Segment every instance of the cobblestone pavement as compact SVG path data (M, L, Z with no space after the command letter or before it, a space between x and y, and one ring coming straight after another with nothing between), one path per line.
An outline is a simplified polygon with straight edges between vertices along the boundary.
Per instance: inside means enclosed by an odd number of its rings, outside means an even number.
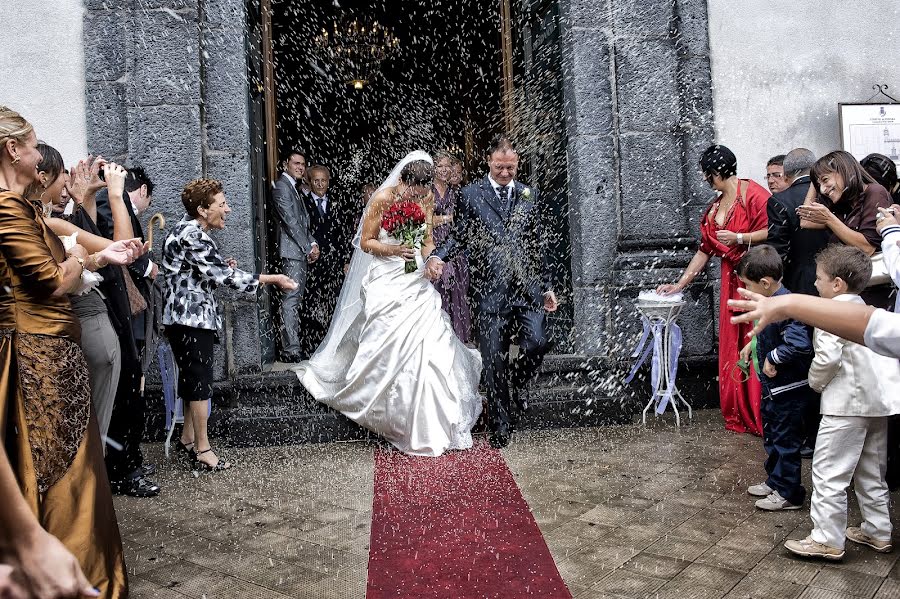
M758 438L725 432L718 411L702 411L678 431L669 420L629 426L519 433L504 454L573 595L579 598L674 598L835 599L857 597L892 599L900 597L900 550L884 556L848 543L845 561L835 564L793 559L782 546L784 539L805 537L809 531L808 510L767 514L755 509L745 487L762 481L763 446ZM337 443L333 444L228 450L224 453L237 464L231 472L196 476L177 464L164 461L161 444L146 447L149 458L158 463L163 494L155 499L116 498L133 597L176 598L364 598L373 484L372 443ZM858 522L858 511L851 493L851 523ZM892 514L897 523L899 495L895 493ZM804 462L804 476L809 484L809 461Z

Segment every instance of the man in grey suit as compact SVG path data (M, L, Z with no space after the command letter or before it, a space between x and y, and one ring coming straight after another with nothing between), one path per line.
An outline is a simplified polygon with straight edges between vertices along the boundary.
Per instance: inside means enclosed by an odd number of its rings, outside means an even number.
M281 305L282 329L281 334L282 346L281 361L294 363L301 361L299 333L299 317L298 310L305 290L307 275L307 265L313 263L319 256L319 249L310 229L310 219L297 185L303 180L306 168L306 160L301 152L295 150L290 152L282 162L283 173L275 183L273 195L280 226L279 249L283 273L296 282L298 286L284 295Z

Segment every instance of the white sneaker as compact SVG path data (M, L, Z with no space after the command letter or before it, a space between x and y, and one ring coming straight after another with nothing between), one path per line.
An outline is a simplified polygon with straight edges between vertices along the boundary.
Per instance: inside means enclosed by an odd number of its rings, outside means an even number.
M772 491L768 496L755 502L756 507L768 511L799 510L802 506L792 504L785 499L776 491Z
M802 540L792 540L786 541L784 545L786 549L795 554L805 557L811 557L820 558L832 561L840 561L844 556L844 550L835 548L815 541L810 536Z
M878 540L864 533L860 527L848 527L846 530L846 538L856 543L865 545L880 553L888 553L892 551L892 544L890 540Z
M771 488L764 482L759 484L748 487L747 492L749 495L757 497L767 497L775 490Z

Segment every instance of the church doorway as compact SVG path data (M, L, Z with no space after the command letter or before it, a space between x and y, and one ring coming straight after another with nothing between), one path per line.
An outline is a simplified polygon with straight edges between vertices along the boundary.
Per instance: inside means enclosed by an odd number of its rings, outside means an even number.
M378 185L398 160L413 149L446 150L463 160L466 182L485 176L484 150L495 133L512 132L523 153L520 179L540 188L547 203L547 219L552 231L550 253L563 306L550 325L557 353L569 352L572 314L565 133L558 0L432 0L427 3L388 2L367 0L306 0L248 0L252 146L257 219L256 238L260 267L277 268L274 220L269 193L280 155L294 147L305 151L308 164L323 164L331 168L333 189L345 200L362 204L362 186L367 183ZM378 29L387 44L384 60L362 64L341 58L340 44L353 45L353 38L335 39L335 32L344 33L353 26ZM274 302L266 301L261 313L265 329L275 330ZM269 362L275 354L274 343L263 351Z

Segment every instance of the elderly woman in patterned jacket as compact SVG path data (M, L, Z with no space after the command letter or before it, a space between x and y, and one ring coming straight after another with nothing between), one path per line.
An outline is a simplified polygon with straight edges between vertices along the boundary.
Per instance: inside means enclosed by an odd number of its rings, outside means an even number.
M294 289L296 283L283 274L253 274L238 269L234 259L224 259L208 233L209 229L223 229L230 210L220 181L200 178L189 183L182 192L182 201L187 213L166 238L163 248L162 271L165 278L165 299L163 322L179 370L178 394L186 403L183 429L178 449L201 469L216 471L230 469L231 463L220 459L212 450L207 434L208 408L213 389L213 347L221 321L214 292L218 286L225 285L247 293L255 293L260 285L273 284L284 290Z

